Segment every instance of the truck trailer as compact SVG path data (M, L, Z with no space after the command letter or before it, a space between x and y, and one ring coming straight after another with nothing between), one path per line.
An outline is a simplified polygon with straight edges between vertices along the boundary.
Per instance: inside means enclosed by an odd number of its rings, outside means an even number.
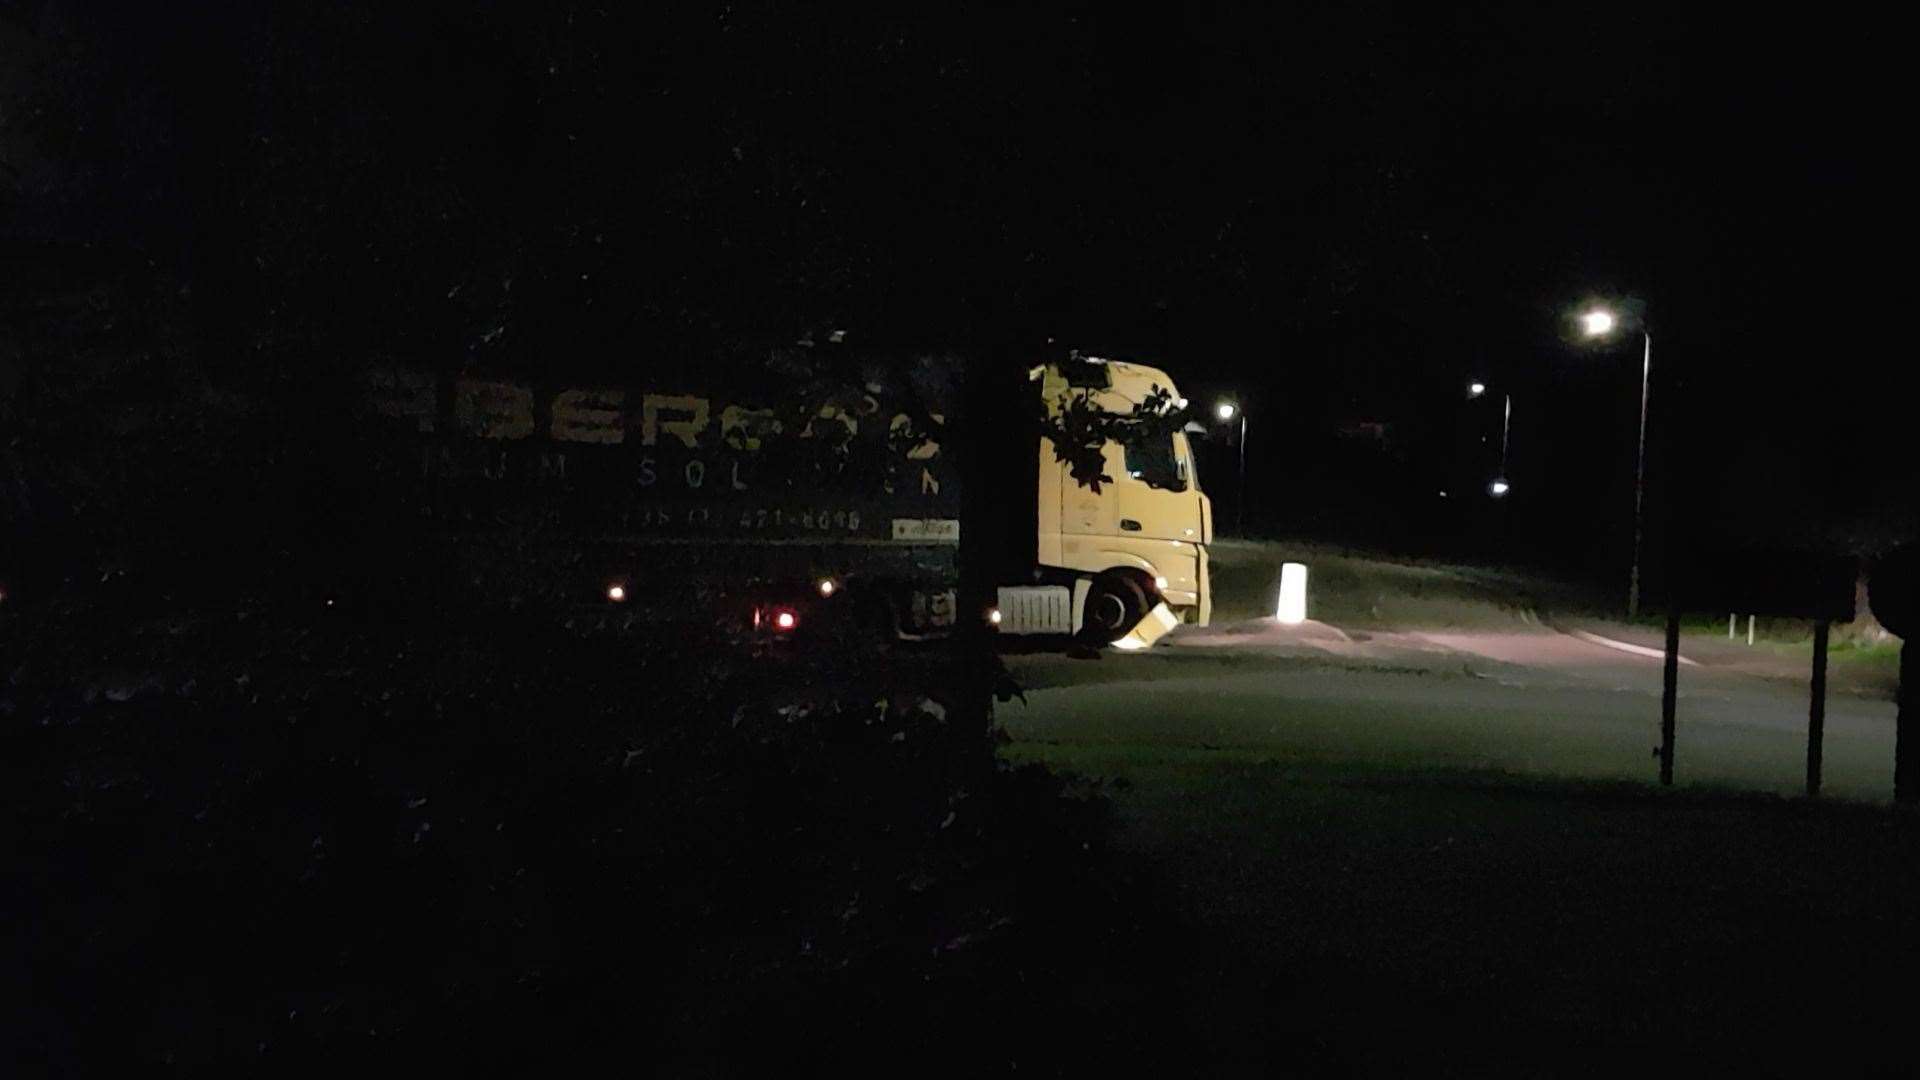
M964 619L983 619L1005 637L1145 647L1179 623L1211 620L1207 554L1212 512L1175 414L1184 405L1166 373L1139 363L1070 354L1053 358L944 349L863 347L831 341L729 349L579 370L542 362L442 369L420 364L380 364L364 373L359 446L386 514L409 519L442 588L511 605L560 605L668 619L712 620L769 638L798 640L821 623L856 624L893 641L946 636ZM986 523L998 602L985 611L958 611L964 484L985 485L970 504ZM1090 483L1056 443L1068 413L1111 421Z

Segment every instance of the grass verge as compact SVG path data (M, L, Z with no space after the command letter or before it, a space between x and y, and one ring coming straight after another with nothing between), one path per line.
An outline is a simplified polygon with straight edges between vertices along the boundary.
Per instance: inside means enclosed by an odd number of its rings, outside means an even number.
M1482 627L1515 625L1520 610L1569 603L1580 594L1574 587L1515 571L1393 559L1303 542L1231 540L1220 540L1210 547L1215 619L1224 624L1273 614L1282 563L1300 561L1309 567L1309 617L1349 629Z
M1320 1071L1368 1075L1460 1073L1598 1074L1657 1061L1672 1067L1750 1068L1769 1075L1817 1067L1855 1071L1905 1061L1901 1001L1876 989L1920 955L1920 921L1907 900L1920 884L1920 822L1873 808L1701 791L1674 793L1636 784L1537 780L1493 772L1308 761L1231 748L1013 743L1005 756L1079 774L1113 798L1123 825L1116 844L1172 885L1168 902L1196 926L1196 965L1215 974L1193 980L1190 1010L1212 1018L1211 1035L1246 1072L1302 1060Z

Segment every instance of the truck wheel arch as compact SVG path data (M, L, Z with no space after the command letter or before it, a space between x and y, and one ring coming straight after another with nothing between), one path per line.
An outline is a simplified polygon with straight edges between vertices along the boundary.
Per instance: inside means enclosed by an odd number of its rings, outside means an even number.
M1096 576L1106 574L1127 574L1136 578L1149 595L1155 595L1158 591L1155 582L1158 572L1151 563L1137 555L1126 552L1104 551L1100 555L1110 564L1095 573Z

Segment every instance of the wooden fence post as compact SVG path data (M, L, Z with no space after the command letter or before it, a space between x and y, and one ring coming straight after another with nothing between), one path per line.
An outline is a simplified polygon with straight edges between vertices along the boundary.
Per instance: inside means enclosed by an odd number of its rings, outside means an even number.
M1830 622L1823 619L1816 623L1814 633L1807 759L1806 790L1809 797L1816 797L1820 794L1823 747L1825 703Z
M1663 683L1660 766L1660 784L1670 786L1673 781L1675 735L1675 716L1677 700L1677 679L1680 618L1678 605L1669 607L1666 626Z

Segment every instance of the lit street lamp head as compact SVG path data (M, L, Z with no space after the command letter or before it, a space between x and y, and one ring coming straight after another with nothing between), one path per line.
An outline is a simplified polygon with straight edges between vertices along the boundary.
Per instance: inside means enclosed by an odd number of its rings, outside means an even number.
M1468 390L1468 396L1471 398L1476 398L1484 394L1487 388L1485 383L1477 381L1469 383Z
M1489 486L1489 491L1492 496L1497 498L1505 496L1510 490L1510 484L1504 479L1494 479Z
M1236 415L1237 407L1232 401L1221 401L1216 406L1216 416L1221 422L1230 421Z
M1598 337L1607 335L1614 329L1617 321L1613 313L1604 309L1598 309L1582 314L1580 319L1584 333L1590 337Z

